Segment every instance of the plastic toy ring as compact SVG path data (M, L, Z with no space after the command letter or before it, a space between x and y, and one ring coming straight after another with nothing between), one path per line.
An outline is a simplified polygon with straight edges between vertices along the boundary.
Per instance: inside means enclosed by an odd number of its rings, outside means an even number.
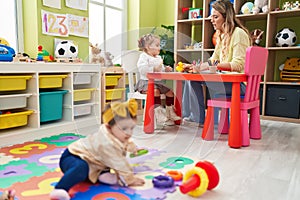
M183 174L179 171L171 170L167 172L166 175L167 176L168 176L172 177L174 181L181 181L183 177Z
M198 175L200 179L200 185L195 190L188 192L188 194L194 197L197 197L201 195L207 190L209 181L208 177L204 169L197 167L195 167L190 170L186 172L185 176L183 178L183 183L187 181L190 177L194 175Z
M154 187L159 188L168 188L173 186L174 185L174 181L172 177L168 176L158 175L160 176L157 176L152 179L152 184L153 182Z

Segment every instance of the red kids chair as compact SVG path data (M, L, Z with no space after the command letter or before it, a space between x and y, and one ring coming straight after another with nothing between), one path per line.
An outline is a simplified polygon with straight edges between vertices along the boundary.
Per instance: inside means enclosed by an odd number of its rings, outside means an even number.
M242 141L242 146L250 146L250 138L255 139L261 139L260 112L259 105L260 107L259 89L261 77L264 73L266 66L268 58L268 50L265 48L256 46L252 46L247 48L246 52L245 67L245 73L247 76L247 80L246 91L245 95L241 100L240 113L241 111ZM214 138L214 115L213 108L216 107L221 108L221 114L219 123L218 132L223 133L228 133L228 110L231 105L231 97L225 99L215 98L208 100L207 105L207 119L206 117L202 135L202 139L209 138ZM250 112L249 125L248 122L248 109Z

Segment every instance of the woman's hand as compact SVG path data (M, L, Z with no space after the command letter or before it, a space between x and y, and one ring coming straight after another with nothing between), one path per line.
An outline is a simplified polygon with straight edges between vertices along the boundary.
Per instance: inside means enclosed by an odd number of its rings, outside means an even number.
M203 62L205 63L200 63L200 65L193 65L192 71L193 70L192 72L195 73L201 73L201 71L208 70L209 70L209 66L208 62Z
M192 73L193 69L193 64L190 64L184 63L183 66L185 72Z

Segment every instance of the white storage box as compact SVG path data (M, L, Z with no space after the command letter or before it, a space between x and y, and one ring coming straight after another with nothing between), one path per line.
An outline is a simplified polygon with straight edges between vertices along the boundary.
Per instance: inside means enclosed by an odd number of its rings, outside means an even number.
M4 110L20 108L25 108L27 105L27 98L31 96L33 94L13 94L9 95L0 95L0 110Z
M89 84L91 83L91 78L93 74L94 73L74 73L73 78L74 79L73 82L74 85Z
M95 103L88 103L86 104L82 104L74 105L74 115L75 117L79 116L88 115L92 113L92 108L94 104Z

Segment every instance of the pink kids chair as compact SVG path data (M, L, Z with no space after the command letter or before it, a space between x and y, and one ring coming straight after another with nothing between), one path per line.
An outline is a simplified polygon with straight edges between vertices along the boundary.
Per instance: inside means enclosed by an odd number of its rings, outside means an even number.
M250 146L250 138L255 139L260 139L261 137L260 116L260 112L259 105L260 107L259 89L261 77L264 73L266 66L268 58L268 50L265 48L256 46L252 46L247 48L246 52L245 67L245 73L247 76L247 80L246 91L245 95L241 100L240 113L241 111L242 141L242 146ZM207 129L203 129L202 138L213 138L214 134L214 113L213 111L215 107L221 108L221 113L218 128L218 133L228 133L228 110L231 105L231 101L230 97L225 99L215 98L208 100L207 105L208 107L207 112L207 116L212 116L208 119L208 123L211 127ZM248 110L250 111L249 124L248 123Z

